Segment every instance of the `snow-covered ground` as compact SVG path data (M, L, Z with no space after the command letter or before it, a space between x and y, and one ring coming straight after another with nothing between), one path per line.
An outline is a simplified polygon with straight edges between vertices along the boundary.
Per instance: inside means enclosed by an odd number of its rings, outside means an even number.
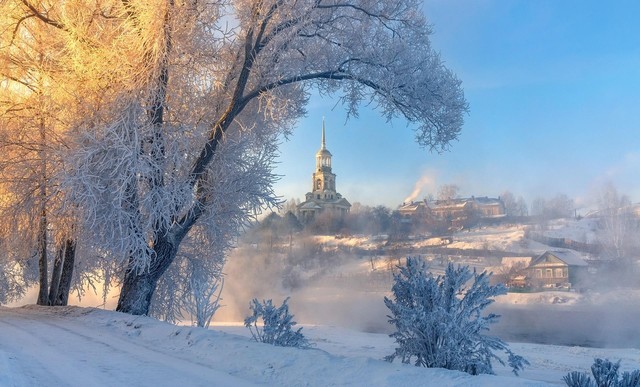
M527 386L562 384L561 377L571 370L587 370L595 357L621 359L624 370L640 366L640 349L596 349L512 343L513 350L529 359L531 366L518 377L512 376L507 368L497 367L498 376L473 376L458 372L439 369L426 369L398 363L391 364L379 359L393 351L393 342L387 335L367 333L331 326L305 326L303 331L317 347L309 350L276 347L253 342L246 328L236 325L214 326L210 330L172 325L149 318L90 308L70 307L51 308L28 306L19 308L0 308L0 386L241 386L246 385L303 386L352 385L367 386Z
M520 252L536 250L544 250L543 245L531 245L532 240L525 244L521 243L524 237L525 230L525 226L492 226L473 229L469 231L465 231L454 234L453 242L446 247L461 249L483 249L516 252Z
M518 224L507 224L477 227L455 233L450 237L416 237L412 240L403 242L403 247L412 247L416 249L432 246L444 246L457 249L483 249L524 253L539 254L550 248L546 245L524 238L525 231L531 228L537 233L550 237L571 239L578 242L589 243L596 243L598 239L598 231L597 220L592 218L583 218L579 220L573 219L558 219L550 221L543 226L534 227ZM313 236L314 241L328 248L343 247L357 247L367 250L374 250L384 246L387 236L354 236L350 237L329 235L331 236Z

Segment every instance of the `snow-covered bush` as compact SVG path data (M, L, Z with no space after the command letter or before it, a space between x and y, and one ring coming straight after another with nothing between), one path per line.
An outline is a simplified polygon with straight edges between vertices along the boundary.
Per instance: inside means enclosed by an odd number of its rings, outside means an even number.
M309 348L311 345L301 332L302 328L295 331L291 328L297 323L293 319L294 316L290 314L287 303L289 298L286 298L281 307L275 307L270 299L260 303L257 299L253 299L250 304L250 309L253 311L252 316L247 317L244 322L245 326L249 328L254 339L258 342L266 343L278 346L304 348ZM259 319L263 320L261 324L257 323Z
M449 264L444 275L435 276L429 272L426 264L422 259L408 257L405 266L398 266L398 273L394 274L393 299L385 298L385 304L391 310L390 322L397 330L391 335L398 345L393 354L386 357L386 361L392 361L398 356L404 364L413 362L416 366L437 367L463 371L472 374L493 374L492 358L504 365L503 360L493 353L498 350L508 354L508 363L515 374L529 364L523 357L516 355L509 349L507 344L498 338L483 335L481 331L488 331L488 325L497 321L500 316L493 314L482 316L482 311L493 302L492 297L506 293L505 289L502 285L492 286L489 282L489 275L485 272L478 274L465 266L454 268L453 264Z
M631 372L623 372L622 377L619 377L619 373L620 361L613 363L607 359L596 358L591 368L593 379L590 376L583 372L574 371L566 375L563 379L569 387L640 387L640 370L635 370Z

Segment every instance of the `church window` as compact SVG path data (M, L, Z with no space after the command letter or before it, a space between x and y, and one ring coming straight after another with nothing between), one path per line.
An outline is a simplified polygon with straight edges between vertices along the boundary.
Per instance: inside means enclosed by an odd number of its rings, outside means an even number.
M316 188L317 190L321 189L321 179L317 179L316 184Z
M318 194L317 197L317 199L321 199L321 195Z

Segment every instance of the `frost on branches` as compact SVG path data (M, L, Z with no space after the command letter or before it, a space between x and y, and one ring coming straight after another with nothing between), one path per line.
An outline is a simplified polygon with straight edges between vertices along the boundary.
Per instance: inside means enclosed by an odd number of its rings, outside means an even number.
M230 242L232 238L223 234L218 237L206 234L204 228L198 226L187 238L183 243L176 259L159 281L157 290L154 294L151 305L150 312L151 316L176 324L185 319L190 319L193 325L201 327L208 327L220 305L224 281L223 267L226 261L226 253L231 246ZM207 238L217 238L213 243L217 248L212 249L208 247L212 244Z
M386 361L392 361L398 356L404 364L413 362L416 366L464 371L473 375L494 373L491 362L494 359L504 365L503 360L493 352L498 351L505 352L508 356L508 363L516 375L528 362L520 356L514 354L502 340L481 333L488 330L489 324L496 322L499 316L494 314L482 316L482 311L493 302L492 298L506 292L503 286L493 286L489 284L489 275L485 272L478 274L465 266L456 267L449 263L444 275L435 276L428 271L428 267L422 259L408 257L405 266L399 266L399 272L394 274L393 299L385 298L385 304L391 310L390 322L397 330L389 336L394 338L398 346L393 354L386 357Z
M303 348L309 348L311 345L301 332L302 328L295 331L291 328L297 323L293 319L294 315L289 314L288 303L288 297L280 307L275 307L270 299L260 303L257 299L253 299L250 304L250 308L253 314L245 319L245 326L249 328L254 339L258 342L267 343L277 346ZM259 319L263 320L261 324L257 323Z
M51 2L47 6L14 0L0 10L0 26L10 32L27 23L39 25L48 39L35 57L57 58L61 65L49 74L61 82L42 82L34 96L50 96L50 106L65 106L65 119L54 119L64 135L58 190L65 199L65 208L73 208L75 229L84 231L78 245L90 246L119 266L121 293L116 310L146 316L161 278L178 259L187 240L201 229L207 249L226 249L219 241L236 239L238 227L278 201L273 192L273 163L279 139L292 132L312 93L337 98L351 116L357 116L359 107L368 103L387 119L401 117L414 129L419 145L438 152L447 150L460 133L467 107L460 81L445 65L428 40L431 31L418 0L236 0L219 2L131 1L81 1ZM18 74L0 81L32 87L35 82ZM25 109L26 119L39 123L34 109ZM172 268L181 277L191 271Z
M583 372L572 371L563 378L568 387L636 387L640 386L640 370L637 369L631 372L623 371L621 378L619 375L620 361L614 363L607 359L596 358L591 368L593 378Z

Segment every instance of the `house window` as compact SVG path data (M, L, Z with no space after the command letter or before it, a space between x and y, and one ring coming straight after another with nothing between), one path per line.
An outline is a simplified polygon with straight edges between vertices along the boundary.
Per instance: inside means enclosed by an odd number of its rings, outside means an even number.
M536 269L535 273L536 272L536 273L535 276L536 274L536 278L542 278L542 269Z
M558 278L562 278L564 277L563 273L563 269L561 268L556 268L555 271L555 277Z
M553 270L549 268L545 270L545 278L553 278Z

